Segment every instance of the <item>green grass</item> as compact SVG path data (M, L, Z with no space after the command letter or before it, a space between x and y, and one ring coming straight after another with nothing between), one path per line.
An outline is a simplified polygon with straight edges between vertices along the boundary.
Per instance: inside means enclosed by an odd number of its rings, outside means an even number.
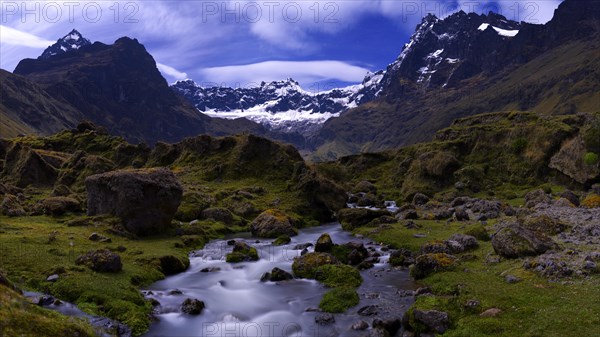
M145 332L150 323L148 316L152 309L139 292L139 287L150 284L164 277L160 270L159 257L172 255L181 259L187 259L187 254L190 249L181 243L182 237L164 235L136 240L130 240L107 232L109 225L100 225L89 227L67 227L63 222L73 217L65 217L57 219L43 216L14 218L0 217L0 266L19 287L49 293L63 300L73 302L89 313L114 318L130 326L136 335ZM76 265L75 260L79 255L93 249L106 248L117 251L120 245L127 249L123 252L119 252L123 263L123 271L118 273L96 273L85 267ZM89 236L93 231L112 238L112 243L101 243L88 240ZM204 234L196 236L196 245L202 245L210 238L219 234L209 228ZM45 282L46 277L57 272L61 276L55 283Z
M523 260L502 260L498 263L488 263L486 258L494 252L490 242L480 241L480 247L473 251L457 255L461 261L458 267L451 270L432 274L419 281L431 287L435 296L419 296L413 307L426 310L435 309L448 312L453 326L443 336L525 336L530 337L591 336L600 335L600 308L597 303L600 296L600 275L596 274L586 278L574 278L565 283L551 282L534 273L523 268ZM455 223L450 224L427 221L415 221L424 227L419 230L409 230L396 223L391 229L375 234L369 234L369 227L356 230L390 246L408 248L416 252L425 241L447 239L451 234L467 230L471 227ZM503 312L498 317L484 318L479 316L481 312L491 308L500 308ZM505 281L507 274L519 277L523 281L510 284ZM480 302L480 306L473 308L466 307L466 302L476 300ZM411 236L415 232L427 233L427 238L421 239Z
M402 248L410 250L414 252L418 252L421 246L430 241L448 239L452 234L465 232L470 226L464 223L440 221L419 220L414 222L423 227L416 229L408 229L403 226L403 222L391 224L391 228L381 231L371 228L362 227L354 232L360 234L370 237L376 241L385 243L396 249ZM425 234L425 237L415 237L414 234ZM493 223L492 219L489 224Z
M30 302L21 295L10 289L0 285L0 327L0 335L5 336L34 337L40 336L53 337L88 337L96 336L93 328L85 320L71 317L64 316L56 312L44 309Z

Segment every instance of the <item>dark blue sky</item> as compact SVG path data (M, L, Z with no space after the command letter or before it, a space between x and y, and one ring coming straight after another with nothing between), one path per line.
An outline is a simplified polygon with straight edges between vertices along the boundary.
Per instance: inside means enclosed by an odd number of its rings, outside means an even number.
M1 1L0 6L0 68L12 71L20 59L38 57L45 48L75 27L90 40L111 43L121 36L135 37L150 51L157 61L158 67L169 82L189 77L200 83L212 83L233 86L293 77L305 87L310 87L314 82L343 84L360 82L366 73L383 69L397 57L422 17L430 11L442 18L459 9L481 13L495 8L509 18L542 24L550 19L560 0L529 1L522 0L496 1L439 0L409 1L400 0L290 1L189 0L185 1L70 1L44 2Z

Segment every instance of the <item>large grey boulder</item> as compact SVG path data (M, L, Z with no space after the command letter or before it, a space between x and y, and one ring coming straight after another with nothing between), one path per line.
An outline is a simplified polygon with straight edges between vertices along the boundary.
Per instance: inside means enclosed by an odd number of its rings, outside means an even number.
M142 236L160 233L169 226L180 204L183 190L175 175L168 169L145 169L143 170L128 170L116 171L90 176L85 181L86 188L88 195L88 215L110 214L120 218L125 228L132 233Z
M500 229L492 236L492 245L494 250L497 254L507 258L515 258L527 256L536 256L544 253L549 250L557 249L560 247L550 237L542 232L530 229L523 226L517 222L509 222L500 225Z

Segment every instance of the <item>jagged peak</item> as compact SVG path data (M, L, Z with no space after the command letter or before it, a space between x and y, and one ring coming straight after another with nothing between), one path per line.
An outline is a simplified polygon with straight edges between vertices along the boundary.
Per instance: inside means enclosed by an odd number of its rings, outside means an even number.
M193 79L187 78L186 79L180 80L178 80L171 85L171 86L182 85L191 85L195 87L199 87Z
M68 34L57 40L57 42L46 49L39 58L45 59L72 51L77 50L81 48L92 44L89 39L84 38L82 34L76 29L72 29Z
M440 19L437 16L431 13L429 13L424 17L422 19L422 23L426 23L424 22L431 23L436 22Z

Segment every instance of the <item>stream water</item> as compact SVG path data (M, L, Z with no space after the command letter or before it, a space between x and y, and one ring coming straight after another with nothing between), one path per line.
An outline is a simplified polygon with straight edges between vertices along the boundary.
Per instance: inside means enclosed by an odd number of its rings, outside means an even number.
M406 296L406 290L413 290L415 285L405 270L389 269L387 250L365 239L355 237L344 231L338 223L301 230L288 245L272 246L272 240L256 240L247 235L238 235L222 240L211 241L201 250L192 253L190 257L190 268L185 272L157 282L143 292L161 303L157 308L157 321L144 337L246 336L251 337L315 336L363 336L366 332L351 330L352 324L364 319L370 326L374 318L384 319L400 318L413 301L412 296ZM322 314L315 311L327 288L313 280L300 279L278 282L260 282L261 276L275 267L291 272L291 267L294 257L299 256L302 250L294 249L297 244L314 243L322 233L329 233L334 243L361 242L371 251L381 254L380 261L372 268L361 272L364 282L358 290L361 303L342 314L335 314L335 323L325 325L315 324L315 316ZM225 255L233 249L226 242L232 239L243 240L258 249L260 261L234 264L225 262ZM203 300L206 306L199 316L191 316L180 312L180 306L186 298ZM358 309L369 305L376 305L376 312L369 316L358 315Z

